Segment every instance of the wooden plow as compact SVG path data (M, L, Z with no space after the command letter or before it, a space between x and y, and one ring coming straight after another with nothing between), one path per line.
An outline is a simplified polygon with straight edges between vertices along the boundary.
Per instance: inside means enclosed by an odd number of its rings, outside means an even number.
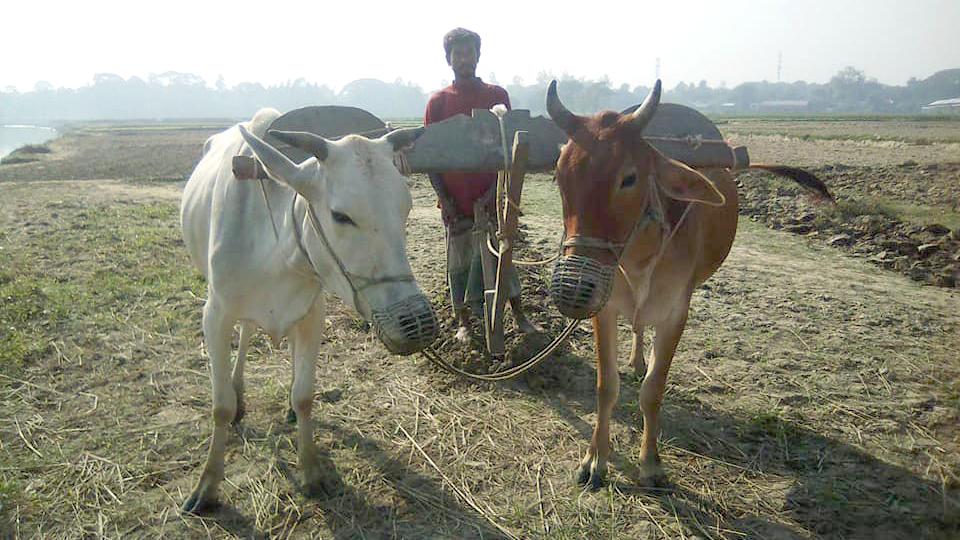
M505 356L504 316L506 301L506 279L514 263L513 256L524 178L528 171L552 171L568 136L548 118L531 116L528 110L513 110L499 116L488 110L476 108L470 117L461 115L428 126L413 148L403 155L406 172L426 173L461 172L497 172L496 234L489 235L475 227L474 240L481 255L484 289L484 337L489 355L499 360ZM745 168L750 164L746 148L729 146L715 125L698 111L682 105L662 103L644 132L645 139L662 153L695 168L706 167ZM270 130L307 131L333 140L353 133L378 138L391 128L369 112L354 107L312 106L291 111L276 119ZM571 333L579 321L573 321L542 351L522 364L492 375L478 375L465 372L443 360L435 350L428 349L425 356L445 369L472 378L491 381L512 378L540 363ZM234 171L238 178L263 178L266 174L253 157L236 156L234 160ZM294 161L299 163L311 156L268 135L266 140ZM485 209L477 205L474 222L488 219Z

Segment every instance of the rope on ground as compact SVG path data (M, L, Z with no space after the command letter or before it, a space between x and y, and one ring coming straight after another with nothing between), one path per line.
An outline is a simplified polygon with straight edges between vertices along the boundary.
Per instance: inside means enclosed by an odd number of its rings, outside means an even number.
M437 351L431 347L424 350L420 353L429 361L444 370L448 372L475 380L487 382L496 382L512 379L532 369L549 357L569 336L577 327L581 320L571 320L563 330L541 351L529 359L516 366L491 374L477 374L468 372L451 364L443 359Z

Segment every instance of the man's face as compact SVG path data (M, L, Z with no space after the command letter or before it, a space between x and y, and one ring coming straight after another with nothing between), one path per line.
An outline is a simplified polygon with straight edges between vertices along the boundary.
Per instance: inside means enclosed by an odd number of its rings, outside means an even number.
M454 73L457 78L473 78L475 75L479 54L473 42L459 42L454 44L451 48L449 64L452 68Z

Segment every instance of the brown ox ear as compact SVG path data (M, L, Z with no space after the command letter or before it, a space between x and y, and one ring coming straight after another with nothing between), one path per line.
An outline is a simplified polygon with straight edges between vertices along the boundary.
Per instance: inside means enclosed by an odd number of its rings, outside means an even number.
M701 203L713 206L723 206L726 202L726 198L711 180L696 170L678 161L666 157L658 153L655 160L656 180L658 184L671 199Z

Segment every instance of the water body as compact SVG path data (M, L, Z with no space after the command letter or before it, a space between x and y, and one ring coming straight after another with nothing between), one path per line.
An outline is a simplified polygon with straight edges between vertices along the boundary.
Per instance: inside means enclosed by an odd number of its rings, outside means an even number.
M27 144L38 144L43 143L56 137L59 133L55 129L48 127L28 125L0 125L0 158L4 157L16 149Z

